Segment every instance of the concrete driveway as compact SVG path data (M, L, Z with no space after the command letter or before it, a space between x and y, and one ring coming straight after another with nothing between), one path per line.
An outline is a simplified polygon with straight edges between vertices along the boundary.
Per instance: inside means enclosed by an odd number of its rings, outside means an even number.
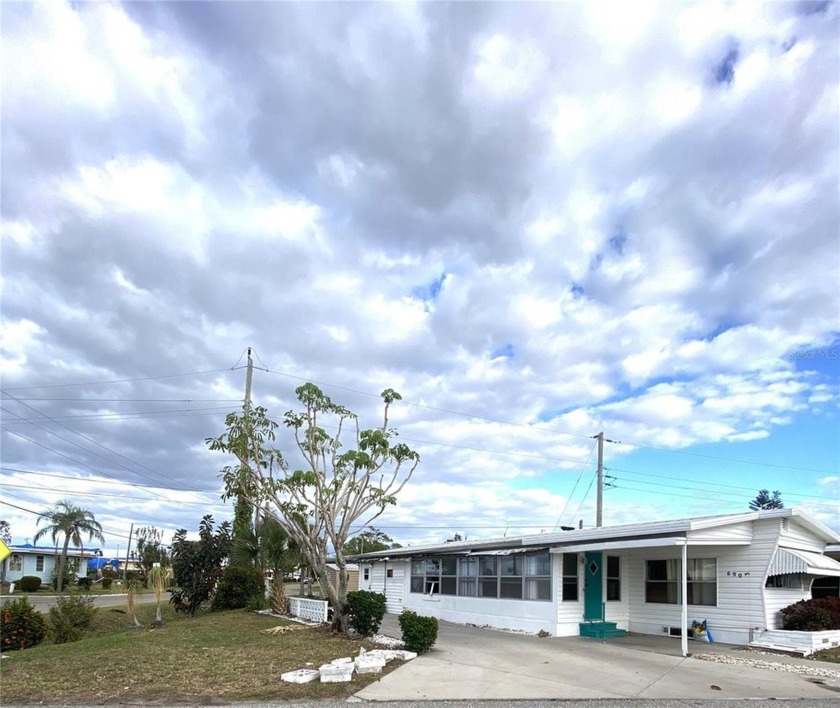
M638 636L603 641L578 638L545 638L440 622L438 641L432 651L409 662L356 694L359 699L375 701L416 700L500 699L694 698L840 698L840 665L749 652L730 646L689 643L696 656L681 657L679 639ZM396 615L387 615L380 630L383 635L400 637ZM747 661L769 662L771 669L747 665ZM699 659L703 655L735 663L720 663ZM812 674L795 673L808 669Z

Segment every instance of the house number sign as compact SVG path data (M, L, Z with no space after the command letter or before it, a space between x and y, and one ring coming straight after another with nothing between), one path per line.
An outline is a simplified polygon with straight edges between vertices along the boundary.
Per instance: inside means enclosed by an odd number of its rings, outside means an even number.
M727 571L727 577L738 577L736 578L749 577L751 572L745 571Z

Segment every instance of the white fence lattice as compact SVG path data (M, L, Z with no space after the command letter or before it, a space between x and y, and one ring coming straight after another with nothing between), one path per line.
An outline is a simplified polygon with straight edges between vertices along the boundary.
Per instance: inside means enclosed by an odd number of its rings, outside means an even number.
M293 616L298 617L315 622L324 623L328 621L328 602L323 600L319 600L295 597L289 597L289 613Z

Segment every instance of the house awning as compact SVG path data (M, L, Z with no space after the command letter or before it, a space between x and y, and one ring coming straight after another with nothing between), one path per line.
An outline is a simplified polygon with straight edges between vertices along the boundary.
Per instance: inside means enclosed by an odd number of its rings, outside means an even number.
M801 573L819 576L831 576L840 577L840 562L819 553L808 551L779 548L771 564L769 571L770 576Z
M506 556L516 554L521 555L524 553L529 555L532 554L543 553L549 550L547 546L545 547L530 547L526 549L521 548L493 550L487 551L477 550L469 552L467 555L484 556Z

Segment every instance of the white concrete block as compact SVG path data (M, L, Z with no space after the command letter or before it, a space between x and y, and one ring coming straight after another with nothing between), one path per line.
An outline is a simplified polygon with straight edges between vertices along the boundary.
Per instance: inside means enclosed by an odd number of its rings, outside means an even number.
M393 650L396 657L406 661L416 658L418 656L417 653L406 650Z
M342 657L329 662L333 665L353 664L353 657Z
M300 669L291 672L287 672L281 675L281 680L285 682L300 684L308 683L314 681L319 678L319 671L311 669Z
M382 657L372 656L368 653L357 657L355 661L355 669L358 674L380 673L387 661Z
M335 682L351 682L354 665L351 660L351 663L335 664L327 664L320 667L320 680L322 683Z

